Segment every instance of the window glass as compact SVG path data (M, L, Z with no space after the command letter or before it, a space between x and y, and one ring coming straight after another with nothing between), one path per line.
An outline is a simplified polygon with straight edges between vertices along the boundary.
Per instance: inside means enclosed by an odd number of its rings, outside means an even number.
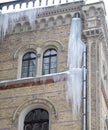
M33 52L28 52L23 56L22 63L22 73L21 77L34 77L35 75L36 61L36 54Z
M55 49L51 48L51 49L46 50L43 55L43 75L47 74L56 73L57 69L57 51Z
M43 55L45 56L49 56L50 54L50 50L46 51L47 52Z
M28 113L25 118L24 123L24 130L49 130L49 114L46 110L39 108L37 109L35 109Z

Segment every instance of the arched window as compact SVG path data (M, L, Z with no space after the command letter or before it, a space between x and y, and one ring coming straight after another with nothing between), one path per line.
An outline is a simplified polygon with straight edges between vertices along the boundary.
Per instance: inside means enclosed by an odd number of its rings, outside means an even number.
M106 117L104 126L104 130L108 130L108 118Z
M29 112L26 116L24 122L24 130L49 130L49 114L46 110L39 108L37 109L35 109Z
M36 61L36 54L33 52L28 52L23 56L22 63L22 72L21 77L34 77L35 75Z
M57 53L56 49L51 48L51 49L46 50L43 55L43 71L42 69L43 75L47 74L56 73L57 69Z

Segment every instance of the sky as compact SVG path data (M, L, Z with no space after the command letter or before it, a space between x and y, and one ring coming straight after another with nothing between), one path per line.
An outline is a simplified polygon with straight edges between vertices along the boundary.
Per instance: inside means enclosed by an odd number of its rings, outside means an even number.
M104 1L105 4L107 15L108 16L108 0L85 0L86 1L86 3L93 3L93 2ZM4 2L13 1L13 0L0 0L0 3ZM69 1L73 1L73 0L69 0ZM55 0L55 1L58 1L58 0ZM64 1L64 0L61 0L61 1ZM51 0L50 0L51 1ZM75 0L74 0L75 1ZM77 1L77 0L76 0Z

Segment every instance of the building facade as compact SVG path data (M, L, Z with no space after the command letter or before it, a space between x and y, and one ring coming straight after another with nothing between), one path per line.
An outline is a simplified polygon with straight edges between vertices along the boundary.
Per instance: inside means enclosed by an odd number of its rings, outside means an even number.
M108 43L107 26L105 18L106 14L103 1L87 5L82 1L62 3L59 1L61 5L53 5L51 6L41 7L42 2L37 3L40 5L39 9L34 8L29 10L7 13L3 13L2 10L12 5L14 6L21 6L25 4L27 7L30 1L33 7L36 3L35 0L31 1L30 0L26 1L17 1L5 3L0 4L1 11L0 14L0 30L1 34L0 39L0 130L69 130L108 130L108 61ZM73 17L80 17L82 23L81 38L86 47L85 58L85 63L81 67L86 69L85 78L86 80L82 79L82 88L80 91L78 87L77 93L74 100L81 98L80 103L73 104L73 102L67 101L67 86L68 74L69 67L67 63L69 48L69 41L71 24ZM76 112L73 112L73 107L77 109ZM80 105L80 109L73 106ZM77 94L81 93L81 97ZM48 3L46 0L46 6ZM76 89L72 91L76 91ZM79 58L80 56L76 57Z

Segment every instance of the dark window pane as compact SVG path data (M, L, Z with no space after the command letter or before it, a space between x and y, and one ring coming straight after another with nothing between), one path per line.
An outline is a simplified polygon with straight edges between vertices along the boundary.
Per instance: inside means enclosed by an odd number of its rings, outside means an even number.
M29 77L33 77L34 75L34 73L33 72L29 72Z
M22 65L22 77L33 77L35 74L35 70L36 66L35 68L36 64L36 54L33 52L29 52L27 53L23 56Z
M25 73L27 72L28 68L27 67L23 67L23 68L22 72Z
M32 130L32 128L30 124L28 124L25 126L25 130Z
M23 60L30 58L29 57L29 53L28 53L24 55Z
M49 70L44 70L44 73L42 74L49 74Z
M51 58L51 62L56 62L56 56L52 57Z
M44 63L49 63L49 58L44 58Z
M49 71L52 73L56 73L56 68L52 69Z
M48 112L47 111L43 111L42 114L43 119L47 119L46 120L50 117L48 117Z
M56 63L51 63L51 67L49 68L56 68Z
M30 66L35 66L36 63L35 60L30 60Z
M33 74L34 68L35 67L30 66L29 71L30 72L32 72Z
M49 115L47 111L43 109L39 108L40 109L35 109L28 113L25 118L24 123L24 130L28 130L27 129L29 130L30 127L30 130L49 130Z
M49 64L44 64L44 69L48 69L49 68Z
M54 50L51 50L51 55L57 54L58 53Z
M57 69L56 70L57 64L56 66L57 62L57 51L54 49L49 49L46 51L45 52L43 55L43 74L48 74L53 73L53 71L50 70L53 69L54 69L54 72L55 73Z
M45 56L49 56L50 54L50 50L49 50L45 52L44 55Z
M33 130L41 130L40 127L41 126L37 123L36 122L33 126Z
M22 67L23 66L24 67L28 67L28 61L23 61Z
M34 53L30 53L30 58L36 58L36 54Z
M27 77L27 73L23 73L22 76L23 77Z
M48 127L48 123L46 122L45 121L42 125L42 130L48 130L49 128Z

